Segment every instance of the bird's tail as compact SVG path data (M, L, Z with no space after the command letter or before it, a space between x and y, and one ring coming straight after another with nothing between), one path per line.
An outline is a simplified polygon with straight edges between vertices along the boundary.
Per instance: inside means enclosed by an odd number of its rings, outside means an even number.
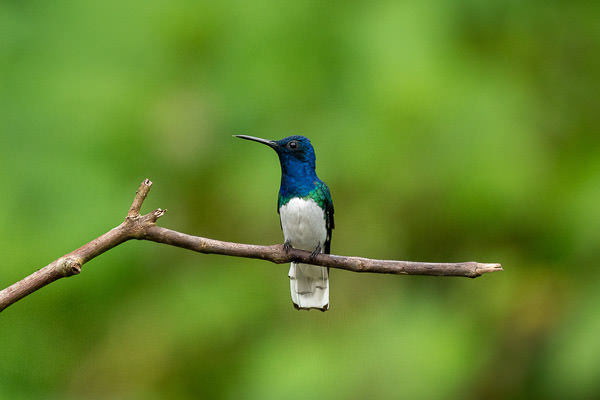
M325 312L329 307L329 268L299 263L292 263L289 272L291 295L294 306L298 309L308 309L315 308Z

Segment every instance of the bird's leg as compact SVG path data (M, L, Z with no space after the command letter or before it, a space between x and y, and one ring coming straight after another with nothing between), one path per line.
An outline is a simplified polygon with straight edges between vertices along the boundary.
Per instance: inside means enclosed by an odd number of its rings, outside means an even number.
M284 245L283 243L283 248L285 252L289 252L292 248L292 246L290 240L285 240Z
M317 246L311 254L310 258L314 260L315 259L317 255L321 253L321 244L318 244Z

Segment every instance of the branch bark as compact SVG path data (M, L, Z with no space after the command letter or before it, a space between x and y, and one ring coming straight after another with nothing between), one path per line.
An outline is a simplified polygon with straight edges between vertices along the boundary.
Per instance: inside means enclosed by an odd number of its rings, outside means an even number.
M491 263L463 262L459 263L436 263L371 259L367 258L322 254L312 257L310 252L296 249L286 251L281 244L265 246L228 242L194 236L157 226L156 221L167 211L159 208L145 215L140 214L141 207L153 183L147 179L140 184L126 218L121 224L99 237L54 261L25 278L0 291L0 312L22 298L59 279L79 274L83 265L92 259L113 248L131 239L146 240L179 247L207 254L216 254L259 259L279 264L299 262L351 271L408 275L457 276L474 278L489 272L502 271L501 264Z

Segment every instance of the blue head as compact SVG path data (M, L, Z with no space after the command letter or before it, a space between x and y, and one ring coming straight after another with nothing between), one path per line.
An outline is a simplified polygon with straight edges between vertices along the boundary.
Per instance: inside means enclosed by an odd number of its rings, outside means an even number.
M280 195L306 196L315 186L319 182L315 170L315 155L314 150L308 138L296 135L287 137L278 141L274 141L243 135L234 135L243 139L250 140L265 144L274 149L278 155L282 172Z

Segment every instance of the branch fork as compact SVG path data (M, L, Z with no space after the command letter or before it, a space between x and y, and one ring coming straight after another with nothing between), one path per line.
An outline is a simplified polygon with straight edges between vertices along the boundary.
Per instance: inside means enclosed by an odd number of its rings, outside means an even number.
M190 235L165 228L156 225L157 220L165 214L167 210L159 208L146 214L141 214L142 206L153 184L149 179L145 179L140 185L125 219L121 224L106 233L68 254L61 257L18 282L0 291L0 312L17 301L58 279L79 274L85 263L116 246L131 239L147 240L179 247L207 254L217 254L266 260L278 264L297 262L347 270L349 271L407 275L458 276L474 278L489 272L502 271L501 265L496 263L465 262L461 263L434 263L388 260L381 260L325 254L314 255L310 252L293 248L287 249L281 244L268 246L264 246L227 242Z

